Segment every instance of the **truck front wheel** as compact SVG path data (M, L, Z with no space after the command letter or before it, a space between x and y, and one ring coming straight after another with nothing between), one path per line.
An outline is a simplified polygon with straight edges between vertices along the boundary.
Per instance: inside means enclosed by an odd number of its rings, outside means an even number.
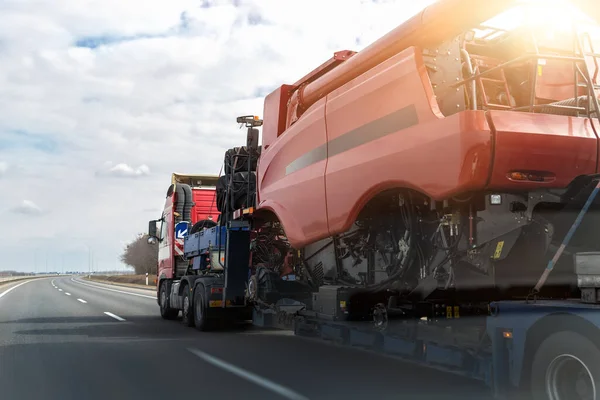
M592 342L582 335L572 332L558 332L550 336L542 342L535 354L532 365L531 376L531 384L532 398L536 400L561 400L565 399L574 400L582 399L591 400L600 400L600 349Z
M161 315L163 319L172 320L178 317L178 310L170 307L169 294L169 287L168 282L163 282L160 286L159 297L159 302Z

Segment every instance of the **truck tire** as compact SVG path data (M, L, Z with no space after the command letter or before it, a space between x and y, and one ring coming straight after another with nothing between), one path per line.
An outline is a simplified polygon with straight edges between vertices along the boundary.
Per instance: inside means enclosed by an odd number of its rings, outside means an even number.
M185 326L190 327L194 326L194 319L192 301L192 295L191 297L189 286L186 285L183 290L182 299L182 321Z
M162 282L160 288L159 295L160 303L159 301L160 311L161 315L163 319L172 320L177 318L179 311L176 309L170 307L170 303L168 290L168 286L167 282Z
M193 298L194 299L192 308L193 312L193 316L194 324L197 329L201 331L209 331L212 327L212 322L208 317L207 313L208 309L204 286L200 285L195 287Z
M564 331L553 334L544 340L535 353L532 364L531 377L531 395L534 400L560 400L567 399L571 400L586 399L600 400L600 349L591 341L584 336L573 332Z
M191 235L200 231L205 228L211 228L217 226L217 223L211 220L205 219L206 220L201 220L195 223L192 227L189 234Z

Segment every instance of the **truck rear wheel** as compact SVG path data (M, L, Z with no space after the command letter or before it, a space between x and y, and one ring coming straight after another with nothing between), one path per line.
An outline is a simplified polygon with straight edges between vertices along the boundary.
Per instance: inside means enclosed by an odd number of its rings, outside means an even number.
M550 336L542 342L535 354L532 365L531 380L532 398L536 400L561 400L565 399L572 400L600 400L600 349L592 342L582 335L572 332L559 332Z
M182 303L182 321L185 326L190 327L194 326L194 320L192 303L192 299L190 294L190 290L188 286L183 288Z
M160 304L159 302L160 308L160 312L163 319L172 320L178 317L178 310L170 307L169 293L168 291L169 287L168 282L162 282L160 288L159 294Z
M207 313L208 309L207 304L204 287L198 285L194 291L193 300L193 308L192 306L194 323L196 328L201 331L209 331L212 327L212 322L208 317Z

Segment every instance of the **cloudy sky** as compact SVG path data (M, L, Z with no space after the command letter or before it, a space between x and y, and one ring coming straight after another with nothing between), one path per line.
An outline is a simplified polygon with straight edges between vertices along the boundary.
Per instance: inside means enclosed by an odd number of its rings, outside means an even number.
M434 0L86 0L1 0L0 9L0 270L46 270L84 270L88 270L88 253L92 253L96 270L123 268L117 259L125 243L147 228L147 220L159 217L171 172L218 174L225 149L245 142L244 133L235 123L236 115L262 113L263 96L282 83L292 83L341 49L359 50Z

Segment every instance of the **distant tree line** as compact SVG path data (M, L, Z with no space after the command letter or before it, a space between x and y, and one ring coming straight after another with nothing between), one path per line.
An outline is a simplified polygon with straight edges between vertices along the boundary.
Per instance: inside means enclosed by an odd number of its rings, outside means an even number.
M131 242L127 244L120 258L123 263L133 268L136 274L143 274L148 273L151 275L156 274L157 270L158 254L158 244L148 244L148 234L140 234Z
M4 271L0 271L0 277L7 277L22 276L31 275L31 273L29 272L20 272L11 270L8 270Z

